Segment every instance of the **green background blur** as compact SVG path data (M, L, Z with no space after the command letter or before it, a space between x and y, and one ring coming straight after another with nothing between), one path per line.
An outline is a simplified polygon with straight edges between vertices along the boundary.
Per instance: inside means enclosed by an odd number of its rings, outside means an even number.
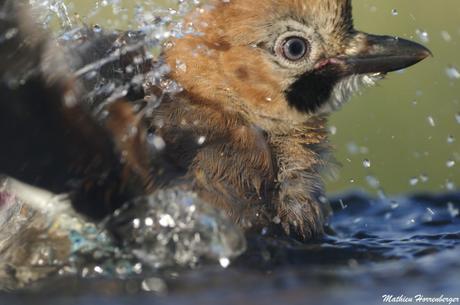
M377 87L366 89L332 118L331 129L337 132L332 137L332 141L337 150L336 157L342 165L336 179L328 179L328 192L333 193L356 188L363 188L372 192L383 190L388 194L394 194L417 191L431 191L440 192L460 188L460 122L457 122L456 115L460 115L460 74L449 77L446 71L451 66L460 68L460 0L455 0L354 0L354 15L356 28L377 34L390 34L422 42L432 50L435 56L405 71L391 74L387 79L379 83ZM140 3L147 7L155 1L114 1L120 4L118 8L130 8L122 14L113 15L113 8L109 5L93 16L95 6L104 6L104 1L68 0L69 15L74 18L74 12L78 13L83 21L111 27L122 28L129 26L132 10L136 3ZM363 165L364 160L370 160L370 167ZM165 1L157 1L164 6ZM426 31L427 35L420 34Z

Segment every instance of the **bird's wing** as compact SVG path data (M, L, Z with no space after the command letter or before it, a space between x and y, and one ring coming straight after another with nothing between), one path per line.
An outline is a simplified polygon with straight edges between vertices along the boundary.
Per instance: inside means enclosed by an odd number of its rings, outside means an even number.
M96 218L103 217L133 197L146 193L151 188L152 150L148 148L145 140L147 131L133 109L132 104L123 99L114 100L105 110L110 113L105 120L95 117L89 103L83 103L87 95L88 85L78 80L55 41L50 40L31 20L25 1L0 0L0 173L57 193L71 192L75 207L89 216Z

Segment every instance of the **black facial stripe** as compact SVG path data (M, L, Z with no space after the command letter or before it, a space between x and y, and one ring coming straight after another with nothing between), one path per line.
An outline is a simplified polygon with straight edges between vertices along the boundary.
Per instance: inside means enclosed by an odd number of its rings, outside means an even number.
M285 92L288 103L299 111L309 113L313 113L323 106L330 98L335 86L339 80L339 76L328 73L325 71L310 73L304 75L291 85L289 89Z

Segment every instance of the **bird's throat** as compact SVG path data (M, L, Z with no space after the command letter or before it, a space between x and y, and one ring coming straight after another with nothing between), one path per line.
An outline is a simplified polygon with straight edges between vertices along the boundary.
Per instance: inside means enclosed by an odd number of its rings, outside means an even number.
M339 76L328 73L315 72L305 74L292 84L286 92L286 99L291 106L301 112L308 113L315 113L325 105L330 99L333 92L334 88L340 80Z

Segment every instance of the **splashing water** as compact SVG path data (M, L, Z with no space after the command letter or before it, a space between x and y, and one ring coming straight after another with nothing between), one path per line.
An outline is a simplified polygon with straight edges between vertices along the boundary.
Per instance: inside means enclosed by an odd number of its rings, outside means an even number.
M142 274L146 275L169 268L194 267L203 260L218 262L224 267L228 267L232 259L244 252L246 247L244 235L220 212L198 199L194 193L184 191L179 188L161 190L149 197L140 198L117 211L103 223L95 224L87 221L72 211L71 206L66 203L64 210L69 212L52 213L41 211L15 197L13 188L7 182L0 190L0 225L1 229L0 234L0 277L2 281L0 289L17 288L34 281L57 273L61 275L78 275L85 278L105 276L122 278ZM116 235L124 236L121 241L117 240ZM18 248L23 250L18 255Z
M15 190L11 183L5 182L0 191L0 228L0 276L3 289L16 288L53 274L68 275L77 275L87 278L104 276L115 277L124 277L155 272L168 268L193 267L199 264L202 260L213 261L225 268L229 266L232 259L245 251L245 239L240 230L218 211L199 200L195 194L177 188L161 190L149 197L138 198L100 224L90 222L74 212L68 202L62 202L61 214L48 211L49 202L39 206L15 197ZM170 70L158 55L169 39L187 34L193 34L193 24L185 24L182 18L198 5L200 1L163 1L162 5L154 1L145 1L134 4L130 1L114 0L97 1L83 21L67 1L51 0L30 0L34 15L47 31L51 31L62 48L66 61L88 93L84 98L98 116L104 116L106 105L139 90L160 86L162 94L180 92L180 85L163 78ZM147 91L145 113L161 104L162 95L158 96ZM106 20L107 24L87 25L91 20L107 10L112 11L113 19ZM125 32L103 29L122 25L115 22L121 18L131 21L128 25L132 30ZM158 148L162 143L158 137L150 142ZM65 100L67 106L73 106L77 101L70 98ZM16 252L21 246L23 250L19 256ZM16 34L11 31L4 39ZM117 233L125 238L119 239Z

